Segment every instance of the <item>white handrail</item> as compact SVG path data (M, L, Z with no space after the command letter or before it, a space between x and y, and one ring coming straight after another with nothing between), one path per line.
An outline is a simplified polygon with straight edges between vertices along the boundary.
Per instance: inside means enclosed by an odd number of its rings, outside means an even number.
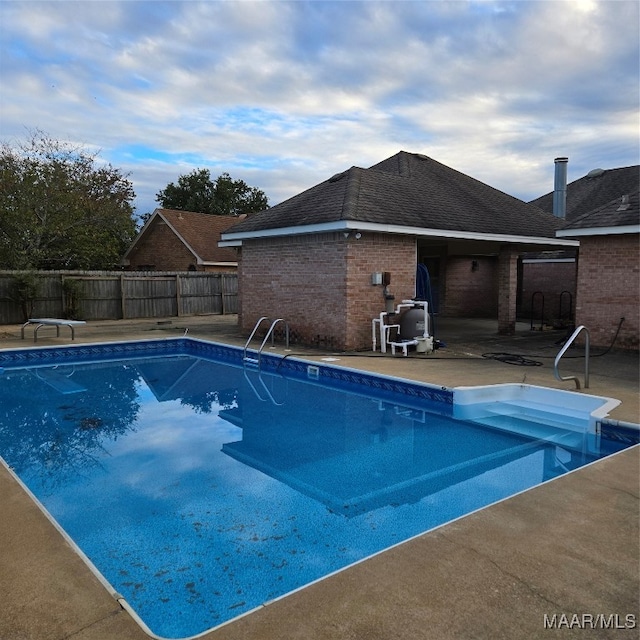
M246 353L249 345L255 334L260 326L264 320L268 320L269 319L265 316L260 317L253 329L248 339L245 344L243 354L243 361L247 360L246 359Z
M563 355L582 331L586 333L585 340L585 380L584 387L589 389L589 362L590 340L590 335L588 329L583 325L579 325L575 330L556 357L554 363L554 377L561 381L575 380L577 390L581 388L579 378L576 376L568 376L564 377L560 376L558 368L559 362Z
M283 322L285 325L286 347L288 350L289 346L289 327L288 323L281 318L276 318L278 319L274 320L264 338L259 350L258 355L258 368L260 368L260 364L262 352L265 345L270 336L272 339L272 344L273 346L273 333L274 329L279 322Z
M257 359L249 359L256 364L260 370L262 352L270 336L272 340L272 346L274 343L274 338L273 333L274 329L279 322L283 322L285 325L285 330L286 348L289 349L290 335L290 331L288 323L282 318L278 318L273 321L264 338L258 351L258 355ZM260 325L264 320L268 320L267 316L262 316L258 321L245 345L243 355L243 362L249 360L246 355L248 346Z

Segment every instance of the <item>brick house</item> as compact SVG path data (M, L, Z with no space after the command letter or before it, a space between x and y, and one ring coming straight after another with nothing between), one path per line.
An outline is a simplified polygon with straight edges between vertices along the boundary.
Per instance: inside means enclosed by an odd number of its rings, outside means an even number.
M260 316L282 317L289 323L294 338L301 343L347 350L371 348L371 320L385 310L390 295L398 302L416 296L416 271L419 263L428 266L435 305L440 316L497 317L499 332L511 333L515 330L519 255L526 252L578 246L577 241L557 238L555 233L563 224L556 217L424 156L403 151L367 169L353 167L263 212L252 215L222 233L221 246L239 248L240 327L248 334ZM374 274L389 273L389 284L375 284Z
M193 212L158 208L153 213L124 255L121 262L129 270L233 272L237 271L237 255L235 249L218 247L221 233L237 222L240 218L231 216L222 216Z
M521 299L518 311L520 318L531 318L536 325L539 319L552 324L569 320L574 322L576 307L577 259L578 249L528 254L523 256ZM556 184L554 190L534 200L530 203L561 218L569 226L583 216L626 195L636 192L640 187L640 166L627 167L604 170L594 169L584 176L568 184L561 184ZM562 211L558 211L558 189L564 190L564 206ZM564 161L565 168L568 158L556 158L556 170L560 161Z
M557 237L578 239L580 243L577 274L576 311L576 324L583 325L589 329L592 346L608 347L613 344L617 347L637 350L639 346L640 324L640 212L639 197L640 189L636 186L635 190L619 197L593 210L578 216L557 232Z

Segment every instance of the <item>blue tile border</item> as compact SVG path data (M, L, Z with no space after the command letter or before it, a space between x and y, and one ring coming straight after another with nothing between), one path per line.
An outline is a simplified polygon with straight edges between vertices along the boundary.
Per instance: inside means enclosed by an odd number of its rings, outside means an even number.
M42 347L8 350L0 350L0 368L18 368L88 362L98 360L109 360L181 353L185 353L185 346L182 339L173 339L169 340L159 340L113 343L98 343L57 347Z
M629 446L632 446L640 443L640 431L635 428L607 422L608 421L602 421L600 427L600 434L603 438L623 443Z
M180 339L184 344L184 353L188 355L205 359L210 359L240 366L242 365L243 350L241 348L197 339L187 338Z
M408 402L435 402L453 407L453 391L444 387L439 387L373 374L365 373L351 369L334 366L330 367L320 365L319 370L319 382L331 386L338 386L344 389L355 390L365 388L377 396L403 395ZM305 363L305 374L309 363Z

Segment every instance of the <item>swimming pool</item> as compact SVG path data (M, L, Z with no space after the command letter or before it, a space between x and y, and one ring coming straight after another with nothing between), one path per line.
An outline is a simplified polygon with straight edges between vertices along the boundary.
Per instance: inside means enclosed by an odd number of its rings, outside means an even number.
M242 368L240 350L184 339L0 353L0 455L154 633L168 637L191 636L420 533L632 444L633 434L606 428L591 429L590 412L563 433L559 425L549 425L557 438L552 444L535 436L533 421L520 418L515 431L501 420L489 425L486 392L471 391L455 402L456 391L291 359L265 358L264 374ZM476 422L460 421L455 414L460 406Z

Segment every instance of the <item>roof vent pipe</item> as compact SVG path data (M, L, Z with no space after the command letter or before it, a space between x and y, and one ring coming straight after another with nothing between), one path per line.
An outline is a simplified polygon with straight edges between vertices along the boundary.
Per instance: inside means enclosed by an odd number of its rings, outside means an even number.
M553 213L556 217L564 219L566 216L566 203L567 181L567 169L568 157L559 157L554 159L555 167L554 189L553 196Z

